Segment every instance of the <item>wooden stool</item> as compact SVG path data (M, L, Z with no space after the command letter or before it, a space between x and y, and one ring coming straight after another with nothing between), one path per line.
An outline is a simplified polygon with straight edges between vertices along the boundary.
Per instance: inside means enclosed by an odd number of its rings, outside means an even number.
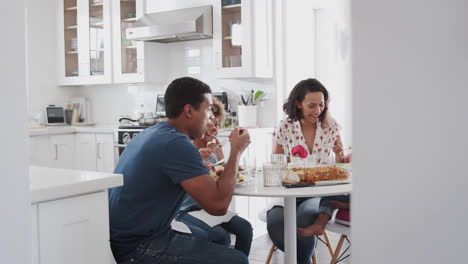
M324 242L319 236L318 239L327 245L329 251L331 256L333 257L334 255L332 247L327 234L325 230L323 236L325 240ZM273 243L268 254L265 264L270 264L273 253L277 249ZM313 264L317 264L316 250L314 248L313 256L312 254L312 259L311 263Z
M348 238L349 238L351 234L351 227L331 221L326 225L326 230L339 234L341 234L339 241L336 247L332 256L331 264L335 264L340 261L350 256L350 254L349 254L344 257L343 258L343 254L350 248L348 247L340 256L341 249L345 240L347 240L349 244L350 242Z

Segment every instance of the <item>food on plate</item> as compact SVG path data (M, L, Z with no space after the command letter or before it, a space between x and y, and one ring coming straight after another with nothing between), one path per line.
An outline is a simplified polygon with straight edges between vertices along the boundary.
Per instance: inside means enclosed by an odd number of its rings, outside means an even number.
M220 166L217 166L213 167L213 169L211 173L211 176L214 178L212 179L218 180L220 175L221 175L224 170L224 166L218 165ZM236 181L237 182L244 182L245 180L245 175L239 173L237 178ZM240 169L240 165L239 167L239 171L241 171Z
M221 175L224 170L224 166L223 165L220 165L213 167L214 172L218 175ZM240 172L245 170L240 166L239 165L238 170Z
M319 181L336 180L345 180L349 178L349 174L348 170L342 167L334 165L325 166L302 168L293 168L283 171L283 182L293 182L297 183L302 182L307 183L311 183Z
M245 175L241 174L238 174L237 182L244 182L245 180Z

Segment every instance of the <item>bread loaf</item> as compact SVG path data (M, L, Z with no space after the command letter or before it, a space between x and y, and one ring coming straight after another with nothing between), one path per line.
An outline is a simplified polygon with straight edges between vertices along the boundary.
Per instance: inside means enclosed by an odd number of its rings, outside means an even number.
M288 169L288 173L284 179L289 179L297 181L299 178L300 182L311 183L318 181L335 180L345 180L349 178L349 172L345 169L339 166L333 165L327 165L329 166L324 166L304 168L296 168Z

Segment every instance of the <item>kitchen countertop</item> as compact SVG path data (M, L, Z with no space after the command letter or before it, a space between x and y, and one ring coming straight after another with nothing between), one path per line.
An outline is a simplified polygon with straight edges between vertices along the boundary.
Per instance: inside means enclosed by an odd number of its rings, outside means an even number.
M51 127L53 126L48 127L30 128L29 131L29 136L54 135L52 134L62 134L85 133L113 133L116 128L117 130L118 125L113 126L111 125L98 125L96 126L61 126Z
M30 182L31 202L32 204L71 197L91 193L98 192L106 189L123 185L123 175L121 174L74 170L51 168L44 167L30 166Z

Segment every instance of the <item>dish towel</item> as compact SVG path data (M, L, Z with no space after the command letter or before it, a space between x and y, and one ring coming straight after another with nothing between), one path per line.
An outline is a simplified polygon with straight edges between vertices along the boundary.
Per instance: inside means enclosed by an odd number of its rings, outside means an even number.
M229 210L225 215L221 216L214 216L209 214L204 210L200 210L198 211L193 211L188 213L191 215L199 219L207 224L211 227L218 225L225 222L228 222L237 214Z
M192 233L191 231L185 223L178 221L177 221L174 219L171 223L171 229L175 231L177 231L183 233L191 234Z

